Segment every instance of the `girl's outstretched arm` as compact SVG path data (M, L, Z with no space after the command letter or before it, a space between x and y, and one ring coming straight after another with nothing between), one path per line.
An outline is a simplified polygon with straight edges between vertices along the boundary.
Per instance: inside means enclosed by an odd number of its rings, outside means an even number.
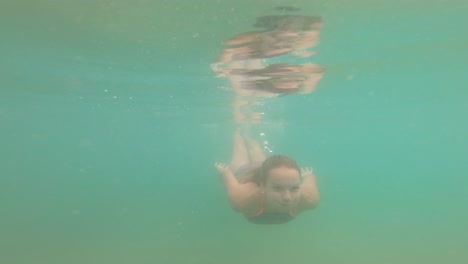
M251 182L240 184L233 174L231 170L228 165L221 163L215 163L215 166L221 179L223 183L229 200L232 208L237 211L242 212L247 212L254 203L256 196L259 192L259 188L256 184Z
M301 168L301 175L303 179L303 182L301 186L301 201L300 206L302 210L309 210L314 208L318 205L320 198L315 176L313 173L312 168L308 167L309 168Z

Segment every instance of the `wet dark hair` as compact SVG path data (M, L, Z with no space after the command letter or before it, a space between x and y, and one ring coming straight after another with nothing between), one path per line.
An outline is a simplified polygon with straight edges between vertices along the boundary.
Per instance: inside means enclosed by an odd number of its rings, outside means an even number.
M265 183L271 170L281 167L291 168L297 170L300 174L300 169L297 163L292 159L286 156L280 155L275 155L268 157L262 164L260 168L255 172L255 181L258 183Z

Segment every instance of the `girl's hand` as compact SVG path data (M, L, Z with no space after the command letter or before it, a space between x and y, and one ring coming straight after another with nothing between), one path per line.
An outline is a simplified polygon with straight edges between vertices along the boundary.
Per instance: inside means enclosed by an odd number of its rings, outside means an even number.
M313 176L313 171L312 167L304 167L306 168L301 168L301 170L300 170L302 178L305 178L307 176Z
M220 175L222 175L226 173L226 172L230 170L229 166L227 164L223 163L215 163L215 167Z

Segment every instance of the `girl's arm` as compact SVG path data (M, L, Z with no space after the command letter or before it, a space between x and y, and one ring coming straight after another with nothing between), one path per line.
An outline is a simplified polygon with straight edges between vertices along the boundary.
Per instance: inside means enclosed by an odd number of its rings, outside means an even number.
M232 208L237 211L245 213L249 211L254 203L256 196L259 192L259 187L255 183L251 182L240 184L233 174L230 168L225 164L220 163L216 163L215 166L221 179L223 183L229 200Z
M302 168L301 171L301 175L303 178L303 182L301 186L301 198L300 207L301 211L305 210L309 210L314 208L318 205L320 198L315 175L313 175L312 168Z

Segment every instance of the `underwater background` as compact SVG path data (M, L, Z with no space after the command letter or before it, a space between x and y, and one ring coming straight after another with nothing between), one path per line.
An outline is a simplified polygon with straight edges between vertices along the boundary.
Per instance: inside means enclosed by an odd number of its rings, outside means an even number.
M413 263L468 263L468 172L467 77L468 65L467 2L454 0L380 1L361 0L279 1L273 0L207 1L139 1L2 0L0 7L0 263L18 264L195 263L252 264L275 263ZM223 42L237 34L254 30L252 26L258 16L284 13L276 6L293 6L301 9L297 14L322 16L324 22L316 55L309 59L327 70L315 92L266 99L265 123L257 131L265 133L275 153L294 157L301 166L314 166L321 195L320 206L285 225L265 226L251 224L230 208L213 163L230 161L233 126L230 107L233 96L226 79L217 78L210 68L223 48Z

